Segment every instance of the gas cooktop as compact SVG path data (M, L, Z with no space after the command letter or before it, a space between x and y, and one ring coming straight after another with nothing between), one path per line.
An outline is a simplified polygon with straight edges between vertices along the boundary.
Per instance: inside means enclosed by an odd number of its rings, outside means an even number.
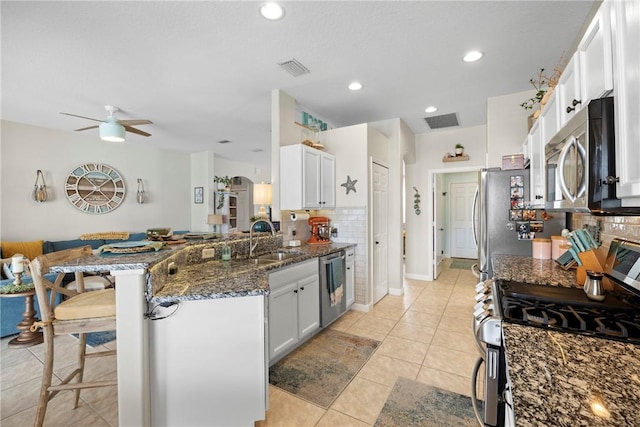
M594 336L637 344L640 344L640 298L629 293L610 292L602 302L590 300L581 288L556 287L507 281L497 281L497 287L500 294L501 317L504 321L531 326Z

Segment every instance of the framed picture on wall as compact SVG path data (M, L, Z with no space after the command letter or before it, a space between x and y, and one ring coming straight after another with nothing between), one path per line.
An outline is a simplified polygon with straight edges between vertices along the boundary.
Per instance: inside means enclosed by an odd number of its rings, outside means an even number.
M204 188L202 187L195 187L194 190L194 203L196 204L200 204L204 203Z

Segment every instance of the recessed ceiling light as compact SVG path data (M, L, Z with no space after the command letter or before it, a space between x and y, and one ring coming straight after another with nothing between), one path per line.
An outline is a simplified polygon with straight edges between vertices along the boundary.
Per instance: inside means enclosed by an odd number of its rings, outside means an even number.
M426 114L427 113L432 113L437 111L437 108L434 106L430 106L425 109Z
M356 91L362 89L363 85L359 82L353 82L349 84L348 88L353 91Z
M482 58L483 57L483 53L479 51L469 51L462 59L466 62L474 62Z
M269 20L279 20L283 18L285 14L284 8L278 4L273 2L263 3L260 7L260 14L265 18Z

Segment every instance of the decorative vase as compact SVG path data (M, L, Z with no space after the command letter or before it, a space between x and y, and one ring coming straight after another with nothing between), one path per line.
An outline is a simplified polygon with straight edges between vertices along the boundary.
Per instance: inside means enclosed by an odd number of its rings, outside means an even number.
M463 154L463 148L455 148L455 155L458 156L462 156Z

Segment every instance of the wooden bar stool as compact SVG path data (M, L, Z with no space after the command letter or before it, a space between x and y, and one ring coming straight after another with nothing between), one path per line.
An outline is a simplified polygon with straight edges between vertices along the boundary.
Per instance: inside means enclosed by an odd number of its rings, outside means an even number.
M43 277L52 265L91 255L92 251L90 246L83 247L64 250L37 257L29 264L40 308L42 320L33 324L32 331L42 328L45 348L45 357L40 396L35 422L35 426L39 427L43 424L48 402L62 390L75 390L74 410L78 406L81 389L117 385L116 380L106 381L83 382L85 359L90 357L111 356L116 354L115 350L86 354L86 333L116 330L115 303L115 292L114 288L84 292L83 273L76 273L77 290L63 288L62 283L65 274L61 272L53 283ZM54 355L54 335L79 334L79 340L77 367L73 372L58 384L52 385ZM57 293L65 294L68 298L58 304Z

